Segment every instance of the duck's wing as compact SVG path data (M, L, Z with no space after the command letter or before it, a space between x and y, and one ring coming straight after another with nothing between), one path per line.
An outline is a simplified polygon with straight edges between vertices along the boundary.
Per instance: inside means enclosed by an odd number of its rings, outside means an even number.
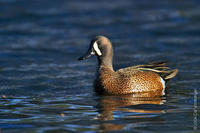
M147 64L133 66L120 69L117 71L124 72L137 70L141 68L141 69L144 68L149 68L153 69L151 68L165 67L166 63L167 62L162 62L164 61L160 62L154 62Z
M138 67L136 68L142 71L150 71L154 72L158 74L165 80L167 80L167 81L175 76L176 76L177 72L178 74L178 69L170 69L170 68L166 66L166 62L152 62L154 63L150 63L145 65L141 65Z
M178 69L173 69L173 70L166 66L166 62L162 61L163 62L154 62L147 64L140 65L129 67L122 69L117 70L120 72L129 72L144 71L151 71L156 73L160 75L164 80L168 80L174 77L174 75L175 77L178 71Z

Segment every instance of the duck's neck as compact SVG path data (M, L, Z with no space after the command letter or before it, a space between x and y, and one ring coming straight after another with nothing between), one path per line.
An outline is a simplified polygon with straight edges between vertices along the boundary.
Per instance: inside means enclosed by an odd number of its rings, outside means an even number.
M113 68L113 52L112 47L110 51L109 49L109 52L105 52L102 56L98 57L98 61L99 69L103 68L101 67L112 69L110 70L114 71Z

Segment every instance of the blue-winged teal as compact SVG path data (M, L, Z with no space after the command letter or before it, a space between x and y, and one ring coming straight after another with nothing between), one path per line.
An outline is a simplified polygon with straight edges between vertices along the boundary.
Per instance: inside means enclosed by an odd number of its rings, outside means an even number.
M172 78L176 75L178 71L177 69L171 70L167 67L165 62L160 62L141 65L133 66L121 69L120 68L117 72L113 70L113 50L112 45L109 39L103 36L96 36L91 42L89 49L85 55L79 58L79 60L83 60L88 58L93 55L96 55L98 59L98 65L97 76L94 82L94 86L97 92L101 93L118 95L119 94L126 94L135 93L143 95L145 93L147 93L143 96L160 96L164 95L166 84L168 80Z

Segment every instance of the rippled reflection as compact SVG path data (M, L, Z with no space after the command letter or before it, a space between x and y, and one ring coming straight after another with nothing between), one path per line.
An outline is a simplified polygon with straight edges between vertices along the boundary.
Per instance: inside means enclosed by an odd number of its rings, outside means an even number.
M161 105L166 101L164 97L160 98L162 97L137 97L137 95L133 94L129 94L131 95L111 96L104 96L100 97L99 102L99 103L97 106L98 112L99 112L98 116L93 119L97 119L105 121L116 120L121 116L118 115L115 115L115 112L121 112L126 113L126 116L122 118L125 119L139 119L141 118L156 117L154 116L165 112L163 109L163 108L158 107ZM126 124L122 124L108 123L105 122L101 124L99 128L105 131L119 130L124 128L127 126L131 126ZM135 124L137 125L138 123L134 121L133 124L134 126ZM157 107L153 106L156 105L157 105Z
M104 120L112 120L114 119L113 112L116 111L120 111L138 113L163 113L163 110L161 109L155 110L153 107L149 106L146 108L138 108L139 107L134 105L144 105L144 107L145 107L145 104L153 105L152 104L156 105L160 105L164 103L165 102L164 98L160 98L158 97L154 98L148 97L135 97L135 95L133 94L129 95L115 96L102 96L99 101L99 105L97 106L99 110L99 114L98 118ZM144 117L142 116L136 116L132 115L134 116L128 116L133 118L136 117ZM134 107L131 107L132 106Z

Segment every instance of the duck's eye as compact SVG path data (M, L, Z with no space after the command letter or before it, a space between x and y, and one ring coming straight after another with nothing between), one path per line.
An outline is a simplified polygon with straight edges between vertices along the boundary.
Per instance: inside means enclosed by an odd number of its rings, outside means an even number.
M97 42L95 41L93 45L93 47L98 56L101 56L102 54L102 53L99 48Z

